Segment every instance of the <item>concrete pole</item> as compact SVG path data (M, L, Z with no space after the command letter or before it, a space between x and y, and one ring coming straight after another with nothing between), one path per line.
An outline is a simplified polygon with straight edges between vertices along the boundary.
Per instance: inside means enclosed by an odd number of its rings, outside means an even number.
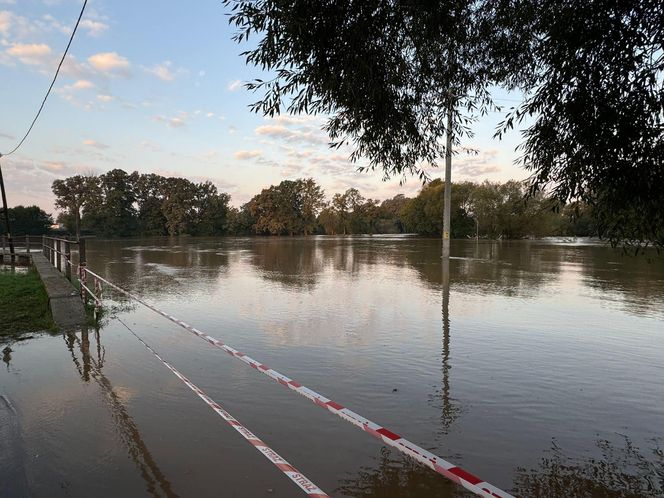
M453 98L451 92L450 93L447 116L447 137L445 157L445 176L444 199L442 255L443 258L449 258L450 254L450 233L451 211L451 167L452 163L453 123Z

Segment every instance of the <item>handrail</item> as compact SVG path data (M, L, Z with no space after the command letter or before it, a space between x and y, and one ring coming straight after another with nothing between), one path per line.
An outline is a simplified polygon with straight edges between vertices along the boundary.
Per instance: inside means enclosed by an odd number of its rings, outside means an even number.
M68 239L56 237L52 237L44 235L43 239L63 242L67 242L71 244L75 244L78 245L82 239Z

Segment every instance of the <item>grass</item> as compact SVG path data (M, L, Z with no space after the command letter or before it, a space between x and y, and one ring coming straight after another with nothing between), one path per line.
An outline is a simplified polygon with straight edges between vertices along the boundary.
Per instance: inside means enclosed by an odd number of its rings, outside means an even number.
M16 336L21 333L56 329L48 304L48 297L41 281L35 269L30 269L26 272L16 272L0 269L0 337L7 336Z

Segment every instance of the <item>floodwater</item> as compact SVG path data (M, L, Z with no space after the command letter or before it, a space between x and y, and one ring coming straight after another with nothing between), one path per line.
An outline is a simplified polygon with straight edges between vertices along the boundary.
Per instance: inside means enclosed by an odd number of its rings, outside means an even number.
M92 241L88 251L90 268L188 323L501 488L523 497L664 497L664 261L653 254L636 258L597 244L543 241L495 242L453 241L449 269L441 268L440 241L408 236ZM412 462L360 430L147 309L106 290L107 308L100 328L54 336L44 335L13 344L0 365L0 392L13 402L18 418L23 476L34 497L180 496L185 497L285 497L305 495L160 363L121 323L120 319L175 367L327 493L336 497L461 497L469 494L439 475Z

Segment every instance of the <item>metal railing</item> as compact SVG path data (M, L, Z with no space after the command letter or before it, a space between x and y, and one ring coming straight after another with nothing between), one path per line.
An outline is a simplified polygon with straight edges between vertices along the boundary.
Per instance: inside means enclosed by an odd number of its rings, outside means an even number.
M17 259L21 262L22 259L26 259L28 254L42 245L42 235L29 235L13 237L10 238L5 235L0 235L0 246L1 250L0 255L0 261L4 261L6 255L8 256L12 264L15 264Z

